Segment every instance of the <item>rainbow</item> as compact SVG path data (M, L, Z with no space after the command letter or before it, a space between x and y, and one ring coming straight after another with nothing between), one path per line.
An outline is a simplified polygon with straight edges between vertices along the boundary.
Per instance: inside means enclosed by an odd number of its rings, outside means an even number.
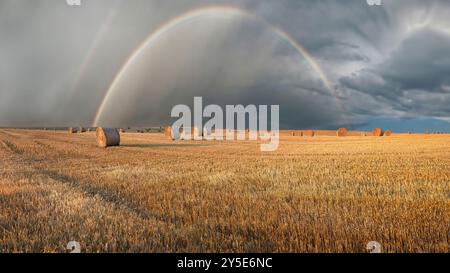
M333 96L335 95L332 86L325 73L322 69L320 65L303 46L286 32L251 13L239 8L231 6L207 6L205 7L197 8L182 14L166 22L160 26L146 38L142 44L133 51L112 81L96 113L93 123L94 127L98 126L99 121L104 110L117 85L121 80L126 71L131 67L143 52L154 44L160 38L170 31L179 26L199 18L211 16L234 16L247 17L262 23L269 29L275 33L281 38L286 41L302 55L313 69L318 75L323 83Z

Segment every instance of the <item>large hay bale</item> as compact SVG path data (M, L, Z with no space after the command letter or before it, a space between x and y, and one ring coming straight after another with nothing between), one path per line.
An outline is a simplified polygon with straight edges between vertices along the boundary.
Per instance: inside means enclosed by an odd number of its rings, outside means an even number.
M118 130L117 129L109 128L101 128L101 127L96 129L96 141L98 146L104 148L111 146L119 146L120 144L120 135Z
M303 135L309 137L314 137L315 133L315 131L311 130L306 130Z
M71 134L78 132L77 131L77 129L72 127L68 128L68 133Z
M392 135L392 131L390 130L386 130L383 135L384 136L391 136Z
M383 134L383 132L381 128L374 128L372 131L372 135L378 137L382 136Z
M337 131L337 136L339 137L343 137L347 136L348 132L349 131L345 128L339 128Z

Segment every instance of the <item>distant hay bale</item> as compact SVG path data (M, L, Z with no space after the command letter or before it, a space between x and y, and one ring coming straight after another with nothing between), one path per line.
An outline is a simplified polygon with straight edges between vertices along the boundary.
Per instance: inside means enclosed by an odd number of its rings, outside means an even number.
M194 138L202 138L203 136L203 132L197 127L183 127L181 130L179 139L182 140L197 140Z
M345 128L339 128L337 131L337 135L338 137L342 137L347 136L348 132L349 131Z
M384 136L392 136L392 131L390 130L386 130L383 135Z
M174 136L172 127L169 126L165 128L164 131L164 135L170 139L173 140L175 140L175 134Z
M310 137L314 137L315 135L315 131L311 130L307 130L302 134L305 136Z
M78 133L85 133L86 132L86 128L80 127L79 126Z
M125 133L126 132L125 129L121 128L119 129L119 133Z
M172 129L173 128L169 126L167 128L166 126L164 133L165 131L165 136L173 140Z
M71 134L77 133L77 129L72 127L71 127L69 128L68 129L68 133Z
M198 129L190 127L182 127L181 130L179 137L179 140L191 140L193 139L195 134L198 133Z
M117 129L107 128L97 128L96 133L96 141L98 146L104 148L112 146L119 146L120 144L120 135L118 130Z
M291 134L293 136L298 136L302 137L303 136L303 132L301 131L292 131Z
M337 131L335 130L314 130L314 136L335 136L337 135Z
M378 137L382 136L383 134L383 132L381 128L374 128L372 131L372 135Z
M191 130L186 128L182 128L182 129L179 135L179 140L191 140L192 138L192 134Z

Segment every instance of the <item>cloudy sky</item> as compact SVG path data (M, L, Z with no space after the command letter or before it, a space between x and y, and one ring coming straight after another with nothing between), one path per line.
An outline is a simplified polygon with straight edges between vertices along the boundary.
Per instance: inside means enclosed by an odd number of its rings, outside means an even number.
M96 117L99 125L115 126L162 125L170 122L170 109L177 104L192 104L194 96L203 96L205 104L280 104L280 120L282 128L334 128L344 125L354 129L364 129L376 126L402 131L450 131L450 19L450 1L383 0L382 6L370 6L363 0L250 0L230 1L188 0L81 0L80 7L68 6L65 0L0 0L0 126L90 126Z

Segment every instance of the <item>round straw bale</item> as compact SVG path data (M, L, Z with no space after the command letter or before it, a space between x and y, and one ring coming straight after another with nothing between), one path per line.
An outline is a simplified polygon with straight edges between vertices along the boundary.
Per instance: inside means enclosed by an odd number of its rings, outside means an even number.
M337 131L337 135L338 137L342 137L347 136L348 132L349 131L345 128L339 128Z
M111 146L119 146L120 144L120 135L118 130L117 129L107 128L97 128L96 133L96 141L98 146L104 148Z
M173 136L172 134L173 130L172 132L172 127L168 126L170 127L166 127L165 130L165 136L171 139L172 140L173 140Z
M68 128L68 133L71 134L78 132L77 131L77 129L72 127Z
M164 130L164 134L167 138L168 136L170 126L169 127L165 127Z
M303 135L305 136L312 137L316 134L315 133L313 130L306 130Z
M391 136L392 135L392 131L390 130L386 130L383 135L384 136Z
M119 129L119 133L125 133L125 129L121 128Z
M374 128L372 131L372 135L378 137L382 136L383 134L383 132L381 128Z
M86 132L86 128L80 127L79 126L78 133L85 133Z

